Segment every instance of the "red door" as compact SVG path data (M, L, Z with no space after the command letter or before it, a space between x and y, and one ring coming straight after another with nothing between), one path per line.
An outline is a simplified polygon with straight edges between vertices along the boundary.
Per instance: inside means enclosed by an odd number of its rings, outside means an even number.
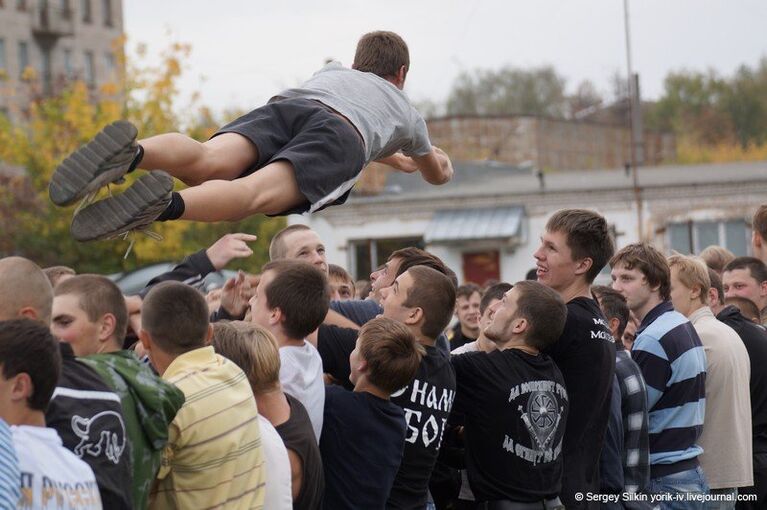
M464 278L466 282L471 282L484 287L488 281L500 281L500 265L499 252L495 250L467 253L462 254Z

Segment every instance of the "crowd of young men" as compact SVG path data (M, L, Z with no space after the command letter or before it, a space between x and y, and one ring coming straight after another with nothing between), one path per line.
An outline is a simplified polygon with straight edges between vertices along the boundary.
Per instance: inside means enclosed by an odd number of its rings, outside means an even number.
M444 509L667 508L735 508L737 494L755 496L737 508L761 508L767 500L767 393L762 367L767 363L767 333L760 323L767 298L767 268L760 258L732 257L720 250L708 250L707 257L670 256L643 242L615 251L607 221L594 211L570 209L551 215L535 253L537 281L457 286L455 274L436 256L414 247L396 251L371 276L371 294L353 299L355 284L342 268L328 264L322 239L305 225L286 227L271 240L270 261L256 278L240 274L209 297L194 286L233 258L249 256L251 236L231 233L150 282L139 296L125 297L110 279L55 267L44 271L27 258L0 258L0 508L149 508ZM767 207L755 215L754 254L761 256L767 233ZM605 267L611 273L611 287L591 285Z

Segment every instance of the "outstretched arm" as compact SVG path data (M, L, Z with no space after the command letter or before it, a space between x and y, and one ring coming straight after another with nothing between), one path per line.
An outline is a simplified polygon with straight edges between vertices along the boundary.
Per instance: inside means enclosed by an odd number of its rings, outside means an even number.
M453 173L453 169L451 161L445 152L436 146L432 146L432 151L426 155L420 156L408 157L401 153L396 153L388 157L377 160L378 162L386 164L400 171L408 173L412 173L416 171L420 171L424 179L431 184L439 185L444 184L451 180Z

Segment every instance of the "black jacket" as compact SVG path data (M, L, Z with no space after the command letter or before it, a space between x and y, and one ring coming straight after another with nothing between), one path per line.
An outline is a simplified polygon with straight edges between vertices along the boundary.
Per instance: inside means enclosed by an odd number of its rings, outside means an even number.
M756 324L744 317L735 306L727 306L717 315L717 319L734 329L742 340L747 350L750 360L751 371L750 378L750 387L752 415L753 441L753 453L767 453L767 372L765 368L767 364L767 331L760 325Z
M111 390L92 368L76 359L69 344L59 343L63 362L61 375L46 412L46 424L58 432L66 448L72 451L93 469L99 489L104 509L132 509L131 494L132 476L130 448L119 396Z

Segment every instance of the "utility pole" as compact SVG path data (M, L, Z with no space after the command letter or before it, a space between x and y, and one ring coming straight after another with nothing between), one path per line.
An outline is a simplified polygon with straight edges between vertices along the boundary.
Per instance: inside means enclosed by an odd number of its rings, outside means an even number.
M643 148L642 138L643 132L641 118L641 103L639 99L639 84L638 75L634 75L632 67L628 0L624 0L624 18L628 75L628 83L630 122L630 162L633 178L634 195L637 213L637 234L640 241L644 241L643 228L643 216L641 191L638 180L638 165L642 161L641 152Z

